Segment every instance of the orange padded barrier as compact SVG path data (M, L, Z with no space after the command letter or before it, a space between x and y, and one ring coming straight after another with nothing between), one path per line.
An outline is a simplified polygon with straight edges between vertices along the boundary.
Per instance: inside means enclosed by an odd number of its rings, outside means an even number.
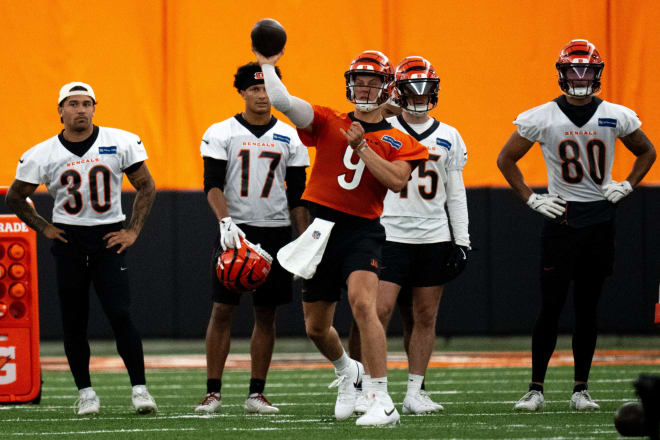
M0 403L38 401L41 393L41 374L40 367L37 258L36 233L14 215L0 215ZM6 188L0 188L0 198L6 194Z
M24 150L62 129L56 111L57 93L62 84L76 79L91 83L98 97L95 123L133 131L143 138L150 157L148 165L160 189L202 189L202 168L198 149L202 133L211 123L225 119L242 110L243 102L231 85L236 66L251 60L249 32L259 18L272 17L281 22L289 34L286 53L280 64L288 91L313 103L349 110L345 97L343 73L352 57L364 49L382 49L395 64L406 55L421 55L432 61L441 76L440 103L432 115L458 128L468 145L469 159L464 178L468 186L506 185L495 164L497 153L513 131L512 121L519 112L559 96L554 63L559 50L571 38L587 38L597 45L606 63L601 97L636 109L652 142L660 140L660 113L654 110L660 91L656 76L660 68L660 35L654 30L660 19L660 2L644 0L632 3L601 0L562 3L519 0L511 2L452 2L444 0L422 3L366 0L358 3L348 0L320 3L298 0L235 2L214 0L137 2L126 0L95 0L82 8L77 3L40 1L34 2L0 2L0 24L8 40L0 48L4 68L0 70L3 104L0 108L3 137L0 183L13 180L17 161ZM547 174L538 147L520 162L528 183L543 186ZM634 159L621 145L612 174L616 180L625 178ZM660 184L660 167L655 166L644 181L648 184Z

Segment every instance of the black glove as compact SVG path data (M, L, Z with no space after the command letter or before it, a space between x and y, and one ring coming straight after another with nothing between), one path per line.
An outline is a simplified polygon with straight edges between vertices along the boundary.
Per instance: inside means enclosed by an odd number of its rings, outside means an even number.
M454 244L452 252L447 260L445 273L446 275L444 283L448 282L454 279L463 272L467 264L468 252L469 247Z

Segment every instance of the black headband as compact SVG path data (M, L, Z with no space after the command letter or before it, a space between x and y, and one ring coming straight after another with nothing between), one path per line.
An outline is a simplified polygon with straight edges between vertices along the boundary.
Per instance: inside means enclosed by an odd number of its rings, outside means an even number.
M237 87L239 91L245 90L254 85L264 84L264 76L262 71L258 71L254 72L250 72L246 74L241 76L237 82Z

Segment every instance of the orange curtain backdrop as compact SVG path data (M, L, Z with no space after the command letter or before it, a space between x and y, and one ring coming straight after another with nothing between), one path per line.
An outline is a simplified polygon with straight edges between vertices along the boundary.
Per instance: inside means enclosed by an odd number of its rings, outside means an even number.
M642 129L656 146L656 150L660 150L660 114L657 103L660 98L660 84L658 77L660 70L660 37L656 29L660 21L660 2L654 1L632 2L623 2L611 1L609 32L610 53L608 58L611 65L618 68L607 71L608 75L605 79L605 88L608 92L607 97L614 102L627 106L636 111L642 122ZM624 180L635 159L623 146L616 151L614 168L612 173L614 180ZM657 162L644 180L645 184L660 184L660 166Z
M352 57L366 48L379 48L382 41L384 17L382 2L374 0L365 1L361 6L368 10L375 24L356 38L356 30L364 29L362 14L346 14L356 6L349 0L334 1L331 8L318 6L308 1L267 2L263 1L251 2L250 9L240 2L224 2L220 8L217 1L203 0L192 2L167 0L168 33L167 37L168 59L168 136L175 146L169 154L176 165L167 171L177 183L176 187L199 189L202 185L203 166L199 151L202 135L211 124L228 118L244 110L244 102L233 86L234 75L238 66L256 60L252 54L249 34L255 22L264 17L275 17L288 31L285 55L278 64L282 72L284 82L291 93L312 103L350 109L350 104L346 101L343 75ZM275 112L277 117L286 121L286 117Z
M91 1L83 4L65 1L12 2L0 0L0 23L4 35L0 50L3 66L0 70L0 86L4 104L0 106L0 125L3 135L0 175L0 185L8 185L14 178L16 165L22 153L30 147L58 133L62 129L57 112L57 100L60 87L70 81L87 81L94 89L98 101L94 122L99 125L121 128L139 134L143 139L150 157L148 163L159 181L161 172L170 166L162 158L161 149L167 145L163 130L166 125L164 117L165 97L164 80L166 73L163 63L164 43L163 4L158 2L106 1ZM170 181L165 185L174 186L176 182Z
M409 55L420 55L429 59L437 70L441 79L438 107L432 113L436 118L457 128L465 140L468 151L468 161L464 171L464 181L471 186L506 185L496 165L496 158L501 148L516 128L512 123L519 113L553 99L561 94L556 77L555 62L561 47L573 38L587 38L596 44L600 51L606 50L606 2L602 0L582 2L564 2L561 7L551 2L525 1L501 2L473 1L462 2L458 5L443 4L429 10L426 26L419 26L419 11L415 8L398 7L390 27L396 28L396 38L390 38L391 47L388 51L396 62ZM547 177L541 152L538 144L518 163L529 185L546 185ZM392 8L401 3L391 1Z
M643 129L653 141L660 138L660 117L654 105L660 93L660 85L654 80L660 65L656 58L660 40L654 26L660 19L660 7L655 0L622 3L611 0L591 0L558 4L521 0L502 4L486 1L412 3L391 0L337 1L323 4L299 0L254 0L249 2L157 0L138 2L126 0L91 0L84 7L70 2L38 0L24 4L0 0L0 21L6 38L0 49L4 65L0 72L3 101L0 111L3 137L0 185L13 181L17 159L28 148L61 130L56 111L56 95L62 84L76 79L91 83L98 97L95 123L136 132L143 138L150 157L148 164L160 189L200 189L202 185L202 163L198 150L205 128L242 110L244 103L231 84L237 66L253 59L248 35L255 21L266 16L278 19L288 31L287 51L279 64L289 92L313 103L351 110L345 99L343 74L351 58L365 49L380 49L395 63L407 55L423 55L432 61L441 76L440 103L432 115L458 128L468 145L469 158L464 177L468 186L506 185L495 165L496 155L515 128L511 123L518 113L559 96L554 65L559 48L572 38L587 38L597 45L606 63L601 97L633 108L643 121ZM534 148L520 163L528 184L545 185L547 178L539 148ZM635 158L621 146L612 172L615 179L625 179ZM648 184L660 184L660 166L655 166L644 181Z

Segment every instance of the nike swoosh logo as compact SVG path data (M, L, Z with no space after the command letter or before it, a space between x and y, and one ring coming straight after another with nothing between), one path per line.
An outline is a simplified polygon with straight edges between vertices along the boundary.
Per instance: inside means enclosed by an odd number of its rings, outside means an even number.
M384 413L387 415L385 416L390 416L395 410L394 406L389 412L386 410L384 410Z
M361 390L362 384L362 380L358 363L356 361L355 365L357 369L358 374L357 375L356 380L353 384L355 388L360 388Z
M120 267L120 270L123 271L127 270L127 268L125 267Z
M203 142L207 144L209 144L209 141L208 141L204 139L202 139Z
M21 159L20 158L19 163L23 163L24 161L25 160Z

